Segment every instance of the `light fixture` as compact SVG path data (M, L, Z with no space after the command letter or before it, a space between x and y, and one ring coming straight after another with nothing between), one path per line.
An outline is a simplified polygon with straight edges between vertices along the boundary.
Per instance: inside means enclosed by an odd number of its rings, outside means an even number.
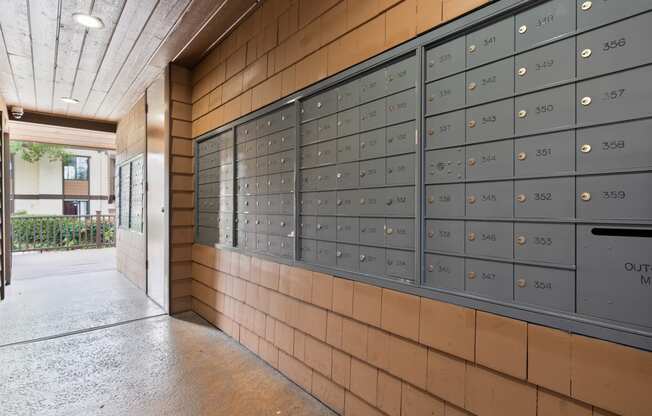
M71 104L79 104L80 101L79 100L72 97L62 97L60 98L64 103Z
M79 24L88 28L95 29L100 29L104 27L104 24L100 18L88 14L82 13L73 13L72 18Z

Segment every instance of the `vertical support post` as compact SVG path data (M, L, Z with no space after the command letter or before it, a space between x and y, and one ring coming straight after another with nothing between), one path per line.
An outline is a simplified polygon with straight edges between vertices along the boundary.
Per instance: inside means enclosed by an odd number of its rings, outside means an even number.
M95 243L98 249L101 245L101 237L102 239L101 232L101 225L102 227L101 220L101 211L97 210L96 212L95 219L96 224L95 231Z

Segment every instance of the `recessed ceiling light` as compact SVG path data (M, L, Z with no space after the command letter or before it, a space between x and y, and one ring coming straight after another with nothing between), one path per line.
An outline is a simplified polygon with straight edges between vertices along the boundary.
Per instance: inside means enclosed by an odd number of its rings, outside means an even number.
M70 97L61 97L61 101L62 101L68 104L79 104L80 101L77 99Z
M75 21L81 25L93 29L100 29L104 27L104 24L100 18L88 14L82 13L74 13L72 16Z

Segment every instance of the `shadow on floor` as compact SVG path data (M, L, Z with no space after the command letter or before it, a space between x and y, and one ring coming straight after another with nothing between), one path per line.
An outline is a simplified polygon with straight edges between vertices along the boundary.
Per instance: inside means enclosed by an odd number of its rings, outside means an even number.
M62 252L28 253L14 255L12 284L8 286L6 299L0 303L0 346L76 332L158 315L164 312L129 280L115 269L115 249L111 249L79 250Z
M18 415L126 415L279 416L304 416L335 415L331 411L238 344L193 313L185 313L176 318L160 316L89 332L38 342L0 348L0 394L3 414Z

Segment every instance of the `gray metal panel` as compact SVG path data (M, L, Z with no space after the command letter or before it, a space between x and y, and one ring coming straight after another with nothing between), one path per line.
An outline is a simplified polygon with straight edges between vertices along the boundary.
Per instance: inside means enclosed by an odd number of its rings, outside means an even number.
M336 168L337 168L336 178L337 188L342 189L357 188L359 185L360 170L358 162L351 162L353 163L338 164Z
M386 181L387 185L403 185L414 184L415 180L414 168L415 164L415 154L407 154L399 156L389 157L385 159L386 170Z
M415 88L393 95L386 97L386 124L390 125L404 122L410 120L415 119L416 113L416 105Z
M400 124L386 128L386 147L387 155L391 155L411 152L415 152L417 148L415 141L415 136L416 126L415 121L410 121L405 123Z
M301 104L301 120L306 120L325 116L336 112L337 108L337 92L335 89L331 89L302 101Z
M533 136L515 140L514 144L515 164L515 172L516 176L544 175L550 175L564 173L572 173L574 169L574 160L575 132L571 130L562 132Z
M509 259L513 258L513 224L500 222L472 221L467 221L465 224L466 236L465 253L472 255L495 257Z
M212 245L218 242L219 238L219 234L217 228L213 228L197 226L197 242L201 244L208 245Z
M326 242L317 240L317 255L316 262L321 265L330 266L336 266L336 243L332 242Z
M633 67L652 62L652 49L649 45L648 39L652 39L652 13L648 13L583 34L577 37L577 69L579 77L588 77Z
M513 217L514 208L513 197L514 186L512 181L500 181L496 182L468 183L466 186L466 215L472 217L495 218L509 218Z
M364 189L357 191L359 198L354 200L354 205L357 200L358 211L361 216L382 216L385 212L385 204L386 196L385 189ZM389 196L387 199L392 200Z
M359 270L359 253L358 246L356 245L338 243L336 246L336 264L337 268L344 270L356 272Z
M319 143L317 149L317 161L319 165L332 164L336 162L336 158L337 154L336 149L337 140L329 140L331 141L323 142Z
M453 221L431 220L427 220L425 228L426 232L426 250L456 253L464 253L465 241L465 226L463 221Z
M324 166L326 167L317 168L313 170L313 175L310 176L313 178L313 187L310 188L310 190L329 190L336 189L337 186L336 181L336 166ZM308 190L304 185L304 189ZM305 182L302 183L305 185Z
M385 222L385 226L384 230L385 236L385 243L387 247L392 247L406 249L414 249L416 237L415 233L416 233L415 223L414 219L404 219L388 218Z
M289 172L294 170L295 164L295 153L294 149L289 151L282 152L275 155L270 156L271 159L274 156L278 156L279 165L278 166L278 172Z
M385 126L386 122L386 98L380 99L360 106L360 121L359 125L361 130L367 130L376 129Z
M515 122L515 131L517 135L537 133L555 128L571 126L574 124L574 113L573 109L574 89L573 85L567 85L518 97L515 100L515 109L516 113Z
M317 215L317 206L316 202L318 193L314 192L309 193L301 193L299 200L300 210L301 215Z
M289 193L294 191L294 173L287 172L279 174L279 192L284 193Z
M316 230L316 238L321 240L336 241L336 217L321 217L317 217Z
M338 113L337 118L337 136L340 137L347 136L358 132L360 127L360 114L359 107L355 107L348 110Z
M385 69L378 69L366 75L360 79L360 102L363 103L383 97L385 94L386 87L385 82Z
M521 51L541 43L564 35L573 32L575 28L575 9L574 0L550 0L516 15L515 23L516 50Z
M300 167L305 168L313 167L318 165L317 153L319 144L313 144L313 145L301 147L300 150Z
M474 145L466 147L466 179L493 179L513 176L514 145L512 140L503 140L505 141L494 142Z
M515 265L514 270L515 281L514 286L514 297L516 302L519 303L568 312L575 312L575 275L572 271L520 265Z
M513 301L513 265L508 263L504 263L471 259L466 259L465 263L466 277L466 291L475 294L492 299L504 301Z
M218 219L218 217L216 213L208 213L204 212L204 213L200 212L199 214L198 212L198 224L201 228L201 226L213 227L217 227Z
M317 233L316 228L317 221L317 217L315 216L302 215L300 219L299 228L299 236L307 238L316 238Z
M293 214L294 208L294 193L285 193L278 196L279 201L279 205L278 212L284 214Z
M425 183L437 183L461 180L465 178L465 147L454 148L430 151L426 152L425 159Z
M649 0L635 0L619 1L615 0L599 1L591 1L590 7L581 7L587 1L583 0L576 0L577 4L577 28L580 30L610 22L650 9L651 7Z
M462 36L426 51L426 59L427 63L426 72L426 80L429 81L444 77L464 70L466 62L465 49L465 38Z
M410 56L412 57L405 58L386 67L385 71L386 87L386 94L393 94L406 89L416 87L416 75L417 61L416 56Z
M359 242L362 244L377 246L385 246L385 220L381 218L359 218Z
M212 153L207 155L199 157L199 162L198 166L200 171L203 170L213 168L220 165L219 160L219 153Z
M511 137L514 133L514 99L510 98L505 100L466 109L466 132L467 142L471 143L485 140Z
M494 63L471 70L466 73L466 105L475 105L511 96L514 92L514 58L511 57Z
M551 263L569 265L575 265L575 226L571 224L526 223L520 222L514 224L514 255L516 259Z
M268 236L265 234L256 234L256 244L255 242L256 250L257 252L264 253L268 251Z
M254 216L255 220L254 219L256 233L261 234L267 234L268 232L269 226L272 224L268 224L268 219L267 215L263 215L259 214Z
M427 118L426 121L426 149L434 149L442 147L462 145L465 143L465 138L466 134L465 127L465 109L441 115Z
M257 120L253 120L246 123L240 125L236 127L236 137L237 143L242 143L253 139L257 137Z
M299 253L298 258L304 261L311 263L315 263L317 258L317 254L316 241L312 240L300 239L299 242Z
M206 198L202 194L198 199L198 212L219 212L219 198Z
M360 80L358 79L345 83L337 88L337 92L338 110L342 111L341 110L353 107L359 105L360 101Z
M318 193L316 202L318 209L318 215L336 215L337 208L336 201L336 192L332 191L333 192L322 192Z
M351 136L337 139L336 148L337 154L336 159L338 163L350 162L358 160L359 156L360 149L359 144L359 135L355 135Z
M219 176L220 172L218 167L213 168L204 170L198 172L198 179L197 179L199 184L203 184L213 182L219 181Z
M318 120L313 120L313 121L300 125L300 143L304 145L312 143L318 141Z
M460 74L427 84L425 93L426 97L425 105L426 109L426 114L438 114L459 108L465 106L465 73Z
M337 216L356 216L360 215L358 200L360 192L356 190L351 190L347 191L338 191L336 203L337 211Z
M577 131L577 172L582 173L587 173L603 171L615 171L627 169L649 169L652 165L652 146L650 142L650 132L652 132L652 120L648 119L632 122L581 129Z
M280 240L280 245L279 256L283 258L289 259L293 258L293 251L294 239L289 237L281 237Z
M604 318L631 324L652 327L652 266L652 246L651 229L647 228L647 236L623 235L623 231L632 231L632 227L621 227L617 229L595 225L581 225L577 229L578 249L577 293L577 313ZM592 232L597 228L612 235L597 235Z
M577 120L578 124L593 123L601 123L642 117L652 114L652 108L649 104L652 93L652 65L581 82L577 84Z
M293 127L275 134L274 137L278 137L278 151L291 150L295 148L296 142L296 133L297 129Z
M652 182L652 173L645 173L610 175L601 175L581 177L577 177L577 217L583 219L638 219L649 220L652 215L652 194L650 190Z
M570 38L515 56L515 92L521 93L555 84L572 80L575 75L575 43L573 38Z
M575 180L571 177L563 177L559 178L530 180L515 181L515 213L516 217L525 218L574 218L574 206L572 196L575 192Z
M465 212L465 185L461 182L460 184L432 185L426 187L426 216L430 218L445 217L463 217Z
M359 246L359 269L361 273L363 273L378 277L385 275L386 250L383 248L363 246Z
M388 277L403 279L411 281L416 281L415 266L415 252L410 251L387 249L385 253L386 257L386 267L385 272Z
M218 182L214 182L212 183L202 184L198 186L198 193L204 197L215 197L219 196L220 193L219 188L220 183Z
M360 187L372 187L385 185L385 158L379 158L381 159L376 159L359 162L359 181Z
M386 130L383 128L363 133L359 135L359 158L364 159L385 156L386 152Z
M464 291L465 258L430 254L425 254L425 280L424 285L432 288L459 291Z
M387 213L387 216L410 217L414 217L415 213L415 189L414 185L409 187L397 187L373 190L380 200L382 199L384 202L381 212Z
M254 181L255 192L252 192L252 194L264 194L268 192L268 180L267 176L258 176L254 178L252 178Z
M466 60L467 66L475 66L510 55L514 52L514 18L510 17L471 33L466 36Z
M359 242L359 217L337 217L337 231L336 236L338 242L357 243Z

